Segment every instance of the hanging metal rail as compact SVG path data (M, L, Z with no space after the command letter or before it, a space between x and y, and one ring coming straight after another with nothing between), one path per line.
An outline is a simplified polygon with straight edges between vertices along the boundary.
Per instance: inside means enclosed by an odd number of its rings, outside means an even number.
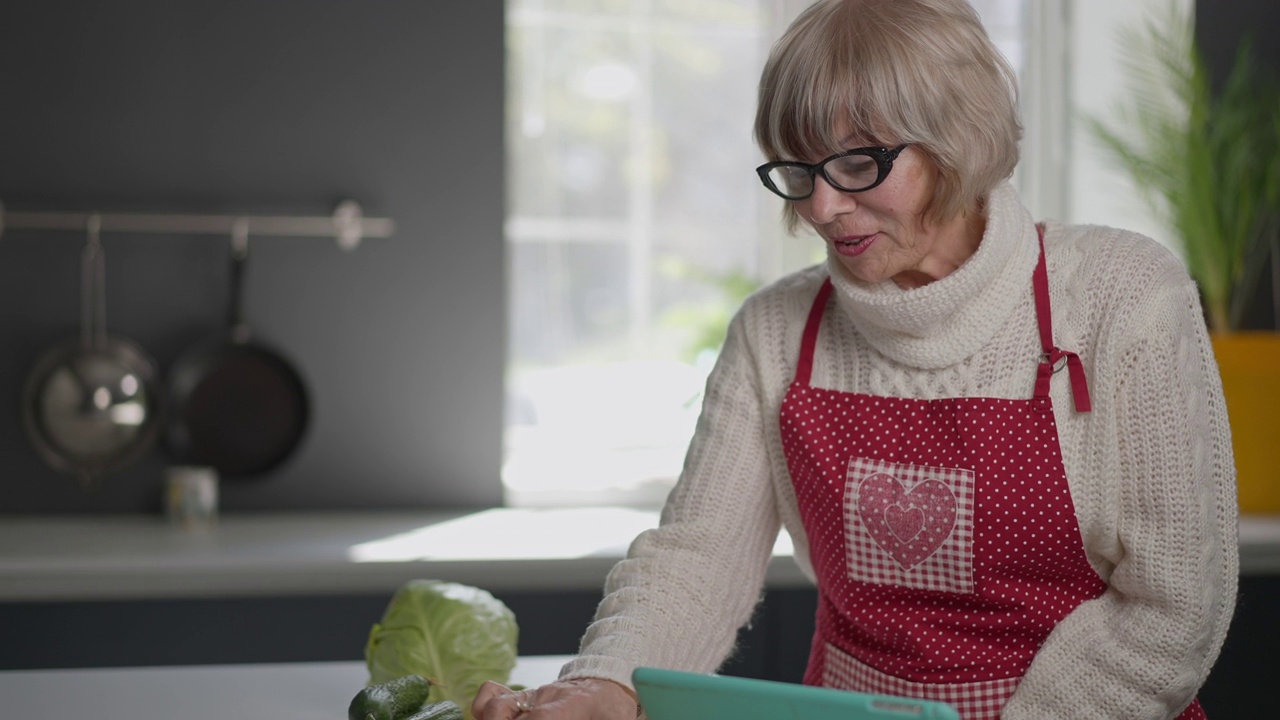
M101 232L229 235L244 231L253 236L334 238L341 249L352 250L365 238L389 238L395 231L395 222L388 218L364 217L358 202L346 200L338 204L331 216L279 216L44 212L7 212L0 202L0 237L7 230L48 230L83 231L92 219L97 218Z

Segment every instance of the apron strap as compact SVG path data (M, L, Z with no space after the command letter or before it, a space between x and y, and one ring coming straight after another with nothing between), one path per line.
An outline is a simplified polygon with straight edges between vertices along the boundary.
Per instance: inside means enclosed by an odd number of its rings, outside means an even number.
M1091 403L1083 364L1078 354L1058 348L1053 342L1049 289L1044 247L1044 224L1036 224L1040 249L1039 257L1033 276L1033 284L1037 317L1043 353L1038 367L1035 388L1035 397L1048 397L1051 377L1065 365L1068 371L1076 412L1091 412Z
M800 355L797 364L795 382L800 385L807 386L810 381L817 338L823 314L833 289L832 281L828 276L824 281L812 304L804 330Z

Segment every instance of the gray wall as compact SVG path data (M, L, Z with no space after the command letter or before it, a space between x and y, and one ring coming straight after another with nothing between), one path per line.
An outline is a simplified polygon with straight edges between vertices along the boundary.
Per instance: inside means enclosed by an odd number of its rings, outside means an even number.
M1280 3L1270 0L1202 0L1196 3L1196 36L1216 77L1224 77L1234 61L1238 45L1242 38L1252 36L1254 55L1280 73L1280 43L1275 42L1274 33L1280 26Z
M324 240L264 238L252 243L246 302L255 331L297 362L312 388L312 430L290 463L263 481L223 486L225 510L476 506L498 504L505 332L503 220L503 5L501 0L442 2L423 0L121 0L53 0L39 3L6 3L0 14L0 198L10 210L141 211L327 215L343 197L360 200L367 215L392 217L400 228L392 240L368 240L351 254ZM19 422L20 391L31 363L44 348L77 332L77 261L84 234L9 230L0 244L0 512L132 512L158 509L163 457L159 451L86 493L72 479L47 469L31 448ZM140 343L166 368L185 348L217 331L223 321L227 256L224 238L106 234L108 327Z
M1275 0L1216 0L1196 2L1196 36L1215 81L1220 86L1234 65L1241 41L1245 38L1252 38L1251 52L1257 62L1266 66L1270 72L1280 73L1280 44L1274 41L1275 28L1280 28L1280 3ZM1270 273L1262 273L1254 300L1249 306L1243 320L1243 328L1249 329L1280 330L1280 317L1276 316L1276 301L1273 295L1273 283Z

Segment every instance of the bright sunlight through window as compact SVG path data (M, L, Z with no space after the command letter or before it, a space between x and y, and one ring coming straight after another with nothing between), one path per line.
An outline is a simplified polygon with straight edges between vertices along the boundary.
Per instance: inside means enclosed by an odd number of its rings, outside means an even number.
M811 236L788 237L780 226L780 201L761 188L753 170L762 160L750 136L758 77L771 44L807 0L507 0L507 216L509 319L504 485L509 506L603 504L658 506L678 475L701 404L701 393L729 319L747 293L781 275L822 259L822 246ZM1022 67L1023 0L975 1L990 31L1015 67Z

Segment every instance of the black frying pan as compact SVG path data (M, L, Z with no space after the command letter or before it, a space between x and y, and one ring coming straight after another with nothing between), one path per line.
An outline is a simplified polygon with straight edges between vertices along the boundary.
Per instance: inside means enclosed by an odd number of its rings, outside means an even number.
M276 351L254 340L243 313L243 280L248 251L247 231L243 224L237 224L231 244L228 334L187 352L174 363L168 376L168 404L165 439L172 460L184 464L213 466L222 478L260 478L276 468L294 452L306 433L310 410L307 387L292 363Z

